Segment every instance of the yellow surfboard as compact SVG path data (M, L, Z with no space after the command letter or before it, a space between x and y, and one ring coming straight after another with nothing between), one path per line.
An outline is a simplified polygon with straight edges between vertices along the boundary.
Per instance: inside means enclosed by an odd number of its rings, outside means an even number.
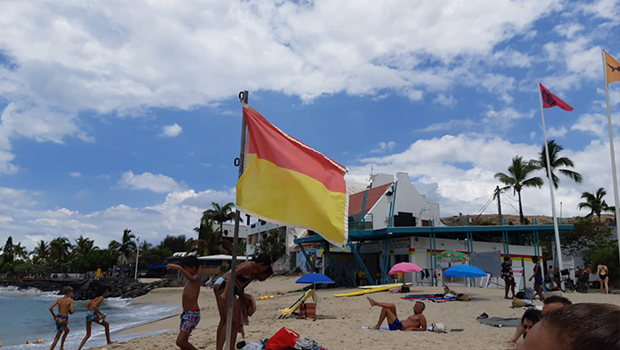
M346 293L334 294L334 297L343 297L356 296L373 293L385 291L395 287L396 286L390 285L386 286L383 286L379 287L362 289L357 291L351 292ZM398 284L401 285L403 284Z

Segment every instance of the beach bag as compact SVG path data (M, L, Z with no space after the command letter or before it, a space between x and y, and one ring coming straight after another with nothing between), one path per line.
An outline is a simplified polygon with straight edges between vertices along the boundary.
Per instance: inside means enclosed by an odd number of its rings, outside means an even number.
M468 295L461 293L456 296L456 299L459 301L470 301L470 299Z
M265 350L288 350L291 348L295 348L296 342L300 335L294 331L286 327L282 327L276 334L269 339L265 346Z
M524 299L528 299L530 300L534 299L536 294L535 293L534 289L530 287L526 287L528 288L525 288Z
M524 292L520 291L516 293L516 297L519 299L524 299Z
M437 323L432 323L433 331L437 333L447 333L447 329L444 323L439 322Z
M317 318L316 311L316 303L303 303L300 305L299 312L299 318L306 318L315 319Z

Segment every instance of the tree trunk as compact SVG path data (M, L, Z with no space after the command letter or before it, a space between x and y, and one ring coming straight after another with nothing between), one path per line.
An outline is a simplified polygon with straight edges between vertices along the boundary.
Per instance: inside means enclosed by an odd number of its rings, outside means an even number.
M518 194L519 204L520 220L520 224L523 225L524 225L524 218L522 206L522 203L520 191L521 190L517 191Z

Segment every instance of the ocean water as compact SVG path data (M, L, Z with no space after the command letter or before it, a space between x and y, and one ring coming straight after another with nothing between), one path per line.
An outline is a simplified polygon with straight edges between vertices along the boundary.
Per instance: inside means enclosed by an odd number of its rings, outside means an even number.
M18 291L14 287L0 288L0 342L3 350L32 349L32 350L49 349L56 334L55 323L48 309L59 296L54 293L44 293L36 290ZM106 319L110 324L112 340L125 341L136 337L147 336L156 333L123 336L119 334L123 330L173 315L178 306L158 303L143 304L132 303L130 299L106 298L100 308L103 313L107 315ZM65 349L77 349L85 334L86 301L75 301L75 314L69 316L69 324L70 332L65 345ZM105 345L105 336L103 327L93 323L91 336L85 348ZM42 344L25 344L29 339L35 343L37 339L42 339Z

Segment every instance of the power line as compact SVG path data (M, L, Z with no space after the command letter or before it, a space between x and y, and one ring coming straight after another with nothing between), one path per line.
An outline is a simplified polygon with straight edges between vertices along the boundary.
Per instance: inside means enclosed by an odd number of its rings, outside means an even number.
M513 203L507 202L517 213L518 214L520 215L520 211L511 204ZM508 199L503 193L502 194L503 197Z

